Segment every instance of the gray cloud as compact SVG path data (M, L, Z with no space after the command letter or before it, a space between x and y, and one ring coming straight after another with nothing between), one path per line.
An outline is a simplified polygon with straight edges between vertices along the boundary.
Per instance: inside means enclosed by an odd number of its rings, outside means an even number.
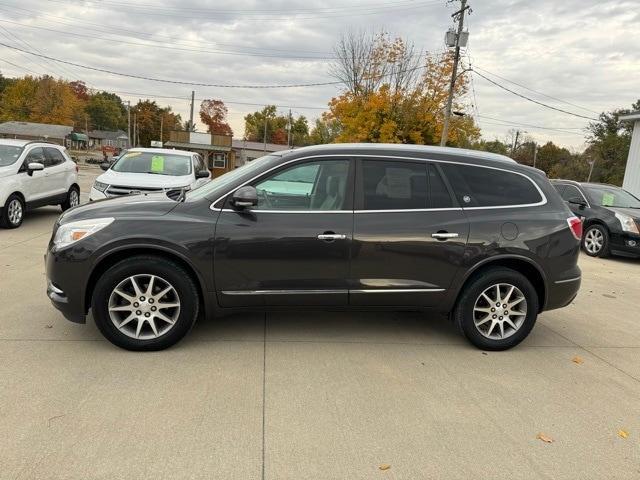
M162 2L146 0L142 3L107 0L100 2L72 2L68 0L8 0L0 3L0 41L82 64L153 77L209 83L238 84L281 84L332 81L327 72L328 60L280 58L332 56L332 48L340 33L349 29L384 30L414 42L419 49L436 52L444 50L443 34L450 25L454 6L445 2L396 0L386 3L348 3L333 0L298 2L287 0L260 2L254 0L224 1L169 0ZM468 55L475 65L541 92L583 106L586 110L548 99L496 78L502 84L544 102L588 116L600 111L626 107L639 98L640 51L637 33L638 14L635 1L557 0L469 0L474 10L469 20L470 40ZM169 104L186 119L191 87L125 78L59 65L0 47L0 58L37 72L82 79L95 88L155 96L175 96L181 99L157 99L160 104ZM238 137L243 133L243 115L258 108L229 102L294 105L294 112L314 119L321 110L302 107L324 107L340 90L335 86L273 90L224 89L209 87L196 88L197 98L219 98L229 103L230 121ZM567 129L582 129L589 121L548 110L499 89L481 78L474 77L475 100L471 91L466 102L476 103L480 115L512 122ZM538 141L550 140L579 149L584 140L579 131L575 134L521 127ZM496 120L478 119L486 138L503 138L514 125L496 125ZM26 72L0 61L3 74L20 75ZM125 100L137 101L138 95L120 94ZM58 33L27 26L65 31Z

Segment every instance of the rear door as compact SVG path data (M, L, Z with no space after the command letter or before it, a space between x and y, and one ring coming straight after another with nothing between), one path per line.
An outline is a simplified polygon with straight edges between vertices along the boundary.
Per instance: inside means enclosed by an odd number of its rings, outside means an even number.
M63 155L58 149L50 147L44 147L45 161L45 174L49 196L63 195L68 190L67 179L69 172L69 168Z
M251 182L258 192L259 204L250 210L235 210L227 200L217 222L215 237L214 270L218 300L223 307L261 305L285 306L290 305L347 305L348 299L349 252L352 239L353 217L353 185L352 162L348 159L321 158L288 164Z
M434 306L443 298L461 264L468 236L469 226L464 213L455 203L437 165L421 160L401 160L379 158L359 160L356 176L356 209L354 213L354 234L351 268L350 304L358 305Z

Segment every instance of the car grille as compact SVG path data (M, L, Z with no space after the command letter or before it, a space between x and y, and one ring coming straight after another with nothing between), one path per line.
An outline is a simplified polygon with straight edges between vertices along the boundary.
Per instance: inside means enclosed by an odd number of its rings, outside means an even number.
M165 189L161 187L133 187L112 185L105 190L106 195L111 197L128 195L134 193L151 193L164 191Z

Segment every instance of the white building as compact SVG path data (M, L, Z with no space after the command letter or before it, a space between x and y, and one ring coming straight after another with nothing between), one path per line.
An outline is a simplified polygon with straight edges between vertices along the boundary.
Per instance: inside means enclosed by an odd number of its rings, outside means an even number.
M625 172L623 183L623 188L640 198L640 111L636 111L619 117L619 121L629 121L634 122L634 126L632 136Z

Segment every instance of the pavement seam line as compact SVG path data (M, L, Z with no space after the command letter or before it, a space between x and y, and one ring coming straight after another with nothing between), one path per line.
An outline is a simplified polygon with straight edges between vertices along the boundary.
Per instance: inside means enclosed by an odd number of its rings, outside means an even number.
M268 314L264 313L264 324L263 347L263 371L262 394L262 474L261 476L262 480L265 480L265 429L266 423L265 419L266 407L266 358L267 336L267 315Z

